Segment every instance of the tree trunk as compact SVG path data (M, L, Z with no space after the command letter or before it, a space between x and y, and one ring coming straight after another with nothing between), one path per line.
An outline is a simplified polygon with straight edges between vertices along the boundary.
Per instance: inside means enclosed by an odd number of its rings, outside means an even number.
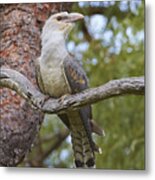
M33 60L37 58L40 54L40 31L45 21L49 16L51 14L60 11L66 10L71 7L71 3L46 3L42 4L20 4L0 5L0 66L2 67L14 69L20 72L26 76L36 86L35 77L35 73ZM18 164L29 151L33 143L42 123L44 114L37 110L32 109L30 105L23 99L13 91L4 88L0 90L0 166L14 166Z

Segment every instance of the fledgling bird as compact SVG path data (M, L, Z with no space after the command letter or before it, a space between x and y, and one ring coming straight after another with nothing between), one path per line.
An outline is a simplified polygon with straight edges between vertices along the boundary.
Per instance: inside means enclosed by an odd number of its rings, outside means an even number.
M36 69L38 85L43 93L55 98L58 98L67 94L74 94L82 91L88 88L88 81L85 72L81 66L76 60L74 56L70 55L66 47L66 41L69 34L73 27L75 22L84 18L83 14L75 13L61 12L51 16L45 23L42 33L41 37L42 47L41 51L41 55L38 59ZM62 114L57 114L60 118L70 130L71 134L76 167L95 167L95 151L99 151L98 147L95 144L92 139L92 132L96 132L97 134L102 135L103 131L96 125L92 119L91 106L88 105L83 107L78 110L74 111L69 110Z

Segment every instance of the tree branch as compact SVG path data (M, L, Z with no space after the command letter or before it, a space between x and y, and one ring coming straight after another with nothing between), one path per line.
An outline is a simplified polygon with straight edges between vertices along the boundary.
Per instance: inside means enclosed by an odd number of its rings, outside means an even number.
M72 95L69 95L56 99L49 98L47 101L47 97L34 87L32 84L25 76L18 72L14 70L10 69L1 69L0 78L0 87L4 87L9 88L16 91L16 92L29 102L35 107L46 113L58 113L62 111L76 109L84 105L89 104L90 104L103 100L116 96L131 94L136 95L144 95L145 86L144 83L144 77L137 77L125 78L116 80L112 80L105 84L95 88L91 88L84 91L80 93Z
M41 100L40 101L45 99L45 95L40 92L40 91L36 89L32 83L22 74L18 72L15 70L11 69L1 68L0 71L0 87L5 87L13 90L17 92L19 95L32 104L36 107L40 106L38 105L36 101L39 100Z

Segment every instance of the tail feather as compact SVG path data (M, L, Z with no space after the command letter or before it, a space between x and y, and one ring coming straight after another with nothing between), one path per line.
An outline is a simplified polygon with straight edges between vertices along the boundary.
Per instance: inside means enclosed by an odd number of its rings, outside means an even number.
M97 123L92 119L91 118L90 123L92 132L93 132L100 136L105 136L105 133L103 129L97 125Z
M73 147L74 152L75 162L76 167L93 167L95 164L95 160L94 151L91 146L87 135L85 130L81 128L83 128L83 126L82 126L79 128L77 128L82 130L80 131L78 131L76 126L76 129L73 130L73 127L72 130L71 134Z
M69 117L69 121L71 133L73 149L74 153L75 163L76 167L85 167L85 168L89 167L94 167L95 165L95 153L93 152L97 151L98 153L98 148L93 141L91 135L92 131L89 118L88 117L86 112L82 110L79 111L70 111L68 117Z
M75 163L76 167L84 167L84 160L83 149L82 145L83 146L82 144L81 137L80 133L77 131L73 131L73 129L71 133L72 141L73 149L74 153Z

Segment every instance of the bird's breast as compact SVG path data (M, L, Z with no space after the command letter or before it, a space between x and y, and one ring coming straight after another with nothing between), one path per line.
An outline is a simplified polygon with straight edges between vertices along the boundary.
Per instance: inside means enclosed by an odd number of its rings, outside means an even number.
M62 66L59 64L55 65L57 66L41 66L41 69L40 69L45 93L53 97L59 97L65 94L69 94L70 92L70 88L67 83L64 75Z

